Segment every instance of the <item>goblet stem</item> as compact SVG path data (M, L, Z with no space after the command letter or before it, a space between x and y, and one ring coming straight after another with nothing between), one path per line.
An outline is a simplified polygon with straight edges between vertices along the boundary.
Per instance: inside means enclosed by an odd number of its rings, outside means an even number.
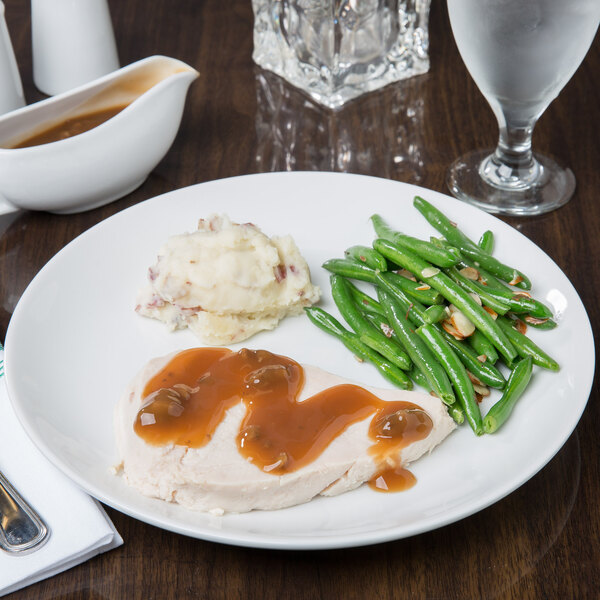
M537 119L533 117L523 118L522 114L516 116L508 114L490 102L498 119L499 129L499 140L496 148L471 152L455 161L448 172L447 183L452 193L457 197L490 212L522 216L541 214L557 208L569 200L575 190L575 179L572 172L549 157L532 153L532 134Z
M479 170L481 177L488 183L497 188L507 190L524 190L536 184L542 176L542 170L539 163L535 158L532 151L532 135L535 122L534 118L521 125L515 126L511 125L503 115L499 119L499 140L495 152L482 161Z

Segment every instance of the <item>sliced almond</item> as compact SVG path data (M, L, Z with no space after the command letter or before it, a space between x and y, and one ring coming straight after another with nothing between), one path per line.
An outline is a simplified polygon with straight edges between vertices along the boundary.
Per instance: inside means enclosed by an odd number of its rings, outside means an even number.
M382 331L386 337L391 338L392 336L393 331L392 329L389 325L385 323L380 323L380 327Z
M511 285L516 285L522 282L524 278L515 271L513 273L513 279L508 283Z
M478 394L475 394L475 397L476 401L478 404L482 402L483 400L483 399L482 395Z
M477 384L473 384L473 388L475 392L483 397L486 397L490 395L490 389L485 386Z
M482 302L480 296L476 293L470 293L470 295L476 303L480 306L482 306Z
M458 310L454 312L450 318L451 323L456 329L463 337L467 337L473 334L475 330L475 326L473 324L461 311Z
M498 317L498 315L494 310L487 306L483 306L483 308L495 321Z
M484 354L482 354L477 356L477 360L482 363L485 363L487 360L487 356Z
M513 295L513 299L517 299L517 300L521 297L531 298L531 294L525 291L520 291Z
M464 339L464 336L459 332L458 331L449 320L445 320L441 322L442 328L449 334L459 341Z
M468 266L463 268L458 271L466 278L470 280L476 281L480 279L480 274L478 270L473 267Z
M523 317L523 319L526 323L533 325L538 325L546 323L549 319L547 318L537 318L530 315L527 315Z
M527 324L519 319L515 319L513 323L516 330L525 335L527 331Z
M423 269L421 273L421 276L425 278L432 277L440 273L440 269L436 267L428 267L424 269Z
M394 271L394 273L401 275L415 282L417 282L417 280L415 276L409 271L405 269L402 269Z
M425 291L431 289L431 286L430 286L426 284L422 284L415 288L415 290L420 291Z
M484 384L474 375L469 371L467 371L467 374L471 382L475 385L483 386Z

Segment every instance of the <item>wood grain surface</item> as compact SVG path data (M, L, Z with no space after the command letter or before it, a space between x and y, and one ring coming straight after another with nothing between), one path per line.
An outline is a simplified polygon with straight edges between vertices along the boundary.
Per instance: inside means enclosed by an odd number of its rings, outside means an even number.
M115 203L83 214L69 216L24 212L0 218L0 332L2 340L18 298L41 267L64 245L91 226L125 208L162 193L192 184L242 174L283 170L320 170L362 173L418 184L445 193L445 170L457 155L477 147L494 146L497 134L495 120L459 58L451 33L444 1L434 0L430 17L431 69L428 74L391 86L357 100L336 114L321 110L276 77L257 68L251 60L253 18L250 0L111 0L110 5L122 65L153 54L171 55L197 67L202 76L190 89L181 128L169 153L139 189ZM600 598L600 486L598 430L600 412L598 387L594 386L587 408L575 432L554 459L531 480L503 500L469 518L427 534L366 548L312 552L275 552L218 545L164 531L106 508L125 541L123 546L10 596L13 600L230 598L269 599L532 599ZM595 330L600 326L599 280L600 250L600 43L597 39L577 74L538 122L533 147L557 157L571 166L579 183L573 201L554 213L535 218L506 220L548 253L567 274L583 299ZM32 83L30 6L25 0L5 0L7 20L29 103L43 98Z

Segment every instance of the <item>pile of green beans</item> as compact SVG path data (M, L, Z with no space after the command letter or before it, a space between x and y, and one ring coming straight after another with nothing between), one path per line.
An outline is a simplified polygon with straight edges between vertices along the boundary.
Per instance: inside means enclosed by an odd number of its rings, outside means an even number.
M531 289L531 282L524 273L501 262L493 256L494 234L490 230L483 232L478 242L472 241L440 211L422 198L415 196L414 205L442 237L425 241L392 229L379 214L371 216L376 236L372 246L356 245L345 250L343 258L334 258L322 264L330 273L332 296L340 314L348 325L349 330L332 315L317 307L306 308L309 319L320 328L337 338L360 359L373 363L390 382L404 389L412 389L414 384L421 386L444 402L452 418L459 424L466 421L477 436L497 431L505 422L530 381L535 367L558 371L558 363L523 333L527 323L539 329L550 329L556 326L551 309L525 291ZM501 399L491 405L484 418L480 409L481 398L491 393L490 388L502 391ZM453 311L460 311L463 325L466 319L471 331L464 333L448 325ZM365 284L373 287L371 292L366 291ZM354 281L363 282L360 288Z

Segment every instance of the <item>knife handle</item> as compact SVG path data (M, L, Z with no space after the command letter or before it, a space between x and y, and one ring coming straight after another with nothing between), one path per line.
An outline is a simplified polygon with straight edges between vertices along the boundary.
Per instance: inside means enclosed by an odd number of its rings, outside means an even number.
M9 553L22 555L38 549L49 538L49 531L47 526L35 511L27 503L0 471L0 548Z

